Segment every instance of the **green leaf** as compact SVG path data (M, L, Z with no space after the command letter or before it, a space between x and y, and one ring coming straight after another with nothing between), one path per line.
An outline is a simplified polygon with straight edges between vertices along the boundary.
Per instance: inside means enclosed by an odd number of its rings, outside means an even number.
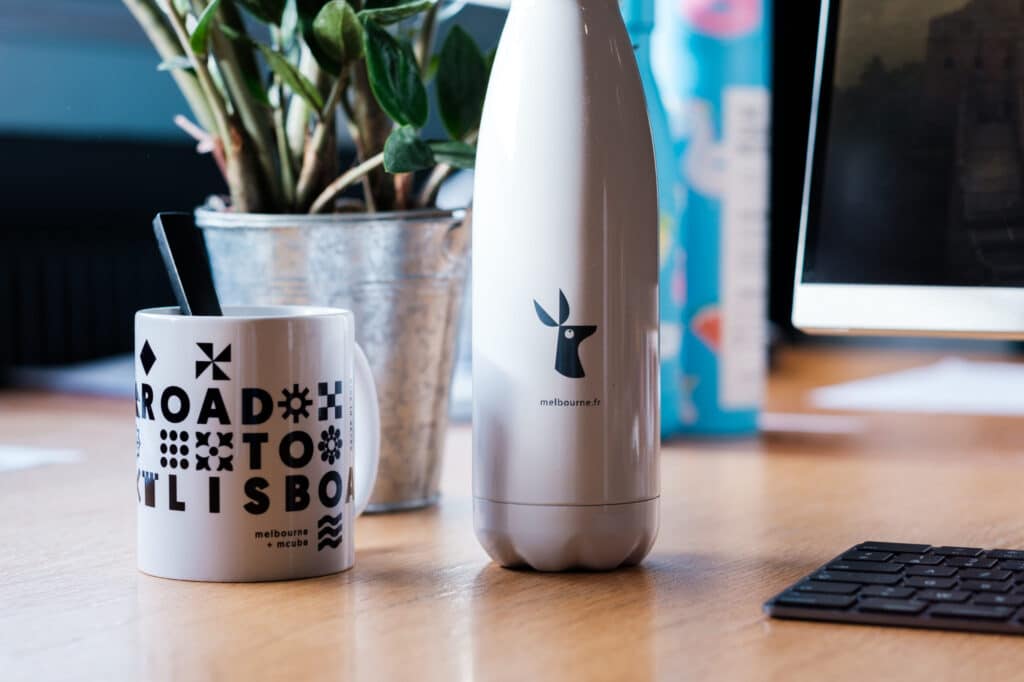
M194 29L190 37L190 44L192 49L196 55L206 55L210 29L213 27L213 22L221 0L213 0L206 7L200 16Z
M387 140L384 147L384 169L390 173L401 173L417 171L435 165L434 157L429 145L420 139L416 129L411 126L405 125L393 131Z
M173 7L176 12L180 15L185 16L189 14L192 9L189 0L173 0Z
M324 105L322 97L314 84L284 57L267 46L257 43L257 47L263 55L270 69L297 95L307 102L315 111L320 112Z
M440 52L440 60L436 79L438 102L441 118L450 136L455 139L462 139L479 128L488 79L488 69L485 57L469 34L458 25L449 32Z
M225 24L220 27L222 33L231 40L242 42L248 42L248 38L233 28Z
M244 83L251 96L259 103L269 107L272 106L267 90L258 73L252 73L246 70L243 74Z
M428 83L434 81L440 65L440 56L437 54L433 54L428 61L427 67L424 74L424 78Z
M245 87L255 100L264 105L271 106L271 104L267 90L263 82L260 70L252 52L243 52L241 56L241 61L238 65L241 71ZM260 44L225 23L219 26L219 30L230 40L235 41L246 46L249 50L257 49L266 55L267 52L274 52L268 48ZM268 56L267 60L269 65L271 60ZM211 60L215 68L215 60Z
M367 2L366 7L359 13L359 17L364 20L371 20L384 25L395 23L424 11L436 4L438 0L406 0L404 1L386 3L382 2L374 3Z
M219 16L220 22L218 26L220 33L243 44L246 49L235 50L232 58L236 60L237 68L241 73L248 89L259 102L266 102L264 70L258 62L253 42L249 39L245 26L245 19L233 0L221 3ZM224 29L231 29L245 38L233 38ZM263 94L256 94L259 89Z
M371 88L381 108L400 125L410 125L420 129L425 125L428 114L427 96L413 50L408 41L399 41L373 21L364 21L364 49Z
M313 34L320 48L338 67L332 72L338 76L348 65L362 56L363 47L362 40L363 29L353 8L344 0L331 0L318 13L312 25Z
M331 0L295 0L298 18L299 27L304 40L320 67L329 74L339 74L341 65L331 57L330 53L321 48L320 43L315 34L313 24L320 11L328 4Z
M194 70L194 65L189 57L183 55L179 55L163 61L157 66L157 71L191 70Z
M459 141L430 141L428 145L436 162L447 164L460 169L469 169L474 167L475 163L476 149L472 145Z
M282 18L287 0L235 0L258 19L267 24L280 25L282 22Z

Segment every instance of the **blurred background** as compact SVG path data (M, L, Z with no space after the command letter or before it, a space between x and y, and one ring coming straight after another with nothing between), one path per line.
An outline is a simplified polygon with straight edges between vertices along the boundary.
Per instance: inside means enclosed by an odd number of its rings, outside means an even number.
M0 186L4 215L0 247L0 381L12 382L12 368L61 366L131 352L132 315L139 308L173 303L149 225L157 210L188 210L202 202L212 189L222 190L221 178L210 157L196 154L193 141L173 124L172 118L184 105L170 77L154 74L159 59L120 0L3 0L0 4ZM819 2L774 2L772 210L770 252L770 315L775 338L805 343L789 324ZM506 14L502 9L470 5L457 18L486 50L495 46Z
M1 0L0 5L0 177L0 197L5 213L0 239L0 374L11 380L11 366L65 365L132 351L132 314L141 308L174 303L153 237L151 222L156 211L193 209L212 192L224 192L224 183L210 155L197 155L194 142L172 123L172 118L186 107L170 76L155 73L160 59L121 0ZM468 5L459 14L459 22L489 49L497 43L505 11Z

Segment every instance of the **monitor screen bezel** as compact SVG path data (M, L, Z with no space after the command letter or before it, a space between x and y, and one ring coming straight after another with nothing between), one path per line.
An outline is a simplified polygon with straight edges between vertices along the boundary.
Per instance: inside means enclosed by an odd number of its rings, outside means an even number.
M1024 289L999 287L923 286L807 283L804 279L809 224L820 219L824 172L827 149L826 141L831 110L836 46L842 0L822 0L819 28L810 128L799 237L792 318L794 326L807 333L824 334L919 335L994 338L1024 338Z

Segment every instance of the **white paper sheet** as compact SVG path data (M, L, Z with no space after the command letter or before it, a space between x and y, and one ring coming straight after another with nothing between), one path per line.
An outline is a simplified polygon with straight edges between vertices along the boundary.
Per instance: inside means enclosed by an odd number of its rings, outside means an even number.
M808 413L773 413L767 412L761 414L758 421L759 430L763 433L793 434L836 435L853 435L865 431L865 421L859 417Z
M60 464L76 462L82 459L81 453L74 450L48 449L22 446L0 445L0 473L26 469L53 464Z
M935 364L822 388L812 392L811 399L814 406L825 409L878 412L896 412L1012 416L1024 415L1024 364L972 361L959 358L947 358Z

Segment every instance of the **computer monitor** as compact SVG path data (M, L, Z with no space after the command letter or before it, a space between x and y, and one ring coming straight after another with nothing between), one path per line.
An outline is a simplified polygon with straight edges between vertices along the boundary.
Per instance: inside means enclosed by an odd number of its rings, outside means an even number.
M807 332L1024 337L1024 0L824 0L822 7L793 313L793 324Z

